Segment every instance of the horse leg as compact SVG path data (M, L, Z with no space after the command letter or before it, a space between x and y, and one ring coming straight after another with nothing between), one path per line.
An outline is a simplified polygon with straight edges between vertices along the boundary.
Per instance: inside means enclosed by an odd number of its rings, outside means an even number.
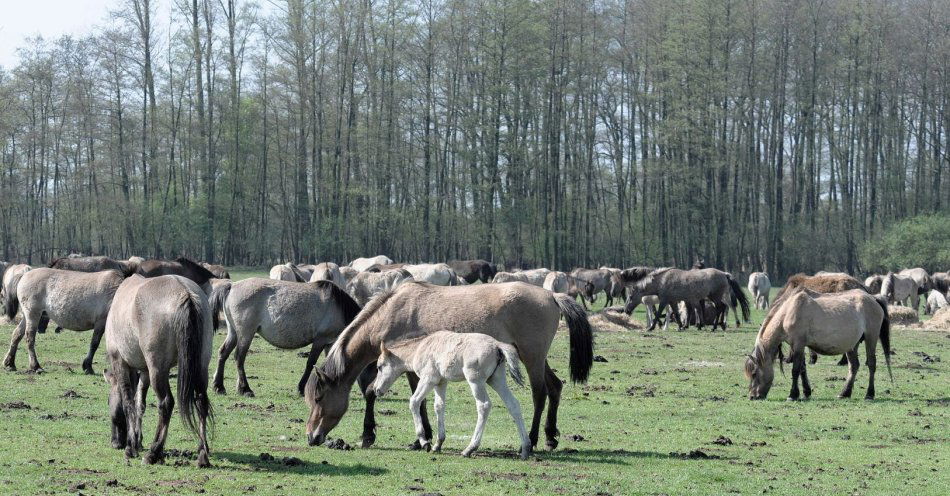
M799 360L796 356L791 363L793 364L792 371L792 386L787 401L796 401L800 399L799 382L799 378L801 374L801 370L805 360Z
M150 384L150 379L149 374L134 372L134 376L138 376L138 385L135 399L136 403L137 417L137 441L136 445L137 449L142 449L142 421L146 408L147 394Z
M35 342L38 325L38 321L31 318L24 318L26 321L25 337L29 356L29 363L30 363L28 371L39 374L45 371L40 365L35 350Z
M873 400L875 397L875 383L876 361L876 356L875 349L877 345L877 339L865 339L866 351L866 364L868 368L869 380L865 398L867 400Z
M364 415L363 432L361 437L363 448L370 448L374 443L376 438L375 433L375 426L374 409L376 397L372 386L376 378L378 371L375 364L369 364L362 372L358 378L358 384L366 402Z
M141 445L140 423L137 404L135 404L134 391L137 385L138 373L130 367L118 356L112 356L111 360L115 385L120 395L120 400L126 422L126 431L125 454L126 458L137 458Z
M531 362L525 362L531 388L534 409L531 428L529 434L529 438L532 448L537 445L539 434L541 415L542 415L547 397L547 384L544 360Z
M433 450L435 452L440 452L446 437L445 422L445 404L447 381L444 380L437 384L434 389L434 408L437 418L437 427L438 431L437 440Z
M545 361L545 381L549 403L545 428L546 440L546 445L550 450L554 450L558 444L557 438L560 434L557 428L557 416L563 383L554 373Z
M102 318L101 321L96 323L91 339L88 353L82 364L83 369L86 374L90 375L94 374L92 366L94 356L100 344L102 338L104 334L106 321Z
M437 382L431 379L427 379L418 382L410 398L409 404L417 437L417 441L420 445L420 448L430 452L431 449L431 428L427 431L424 425L421 411L424 406L425 396L436 386Z
M25 334L25 328L26 324L25 319L21 319L15 328L11 336L11 340L9 349L4 361L4 367L9 371L16 371L15 358L19 343Z
M849 363L849 371L844 388L839 394L837 398L841 399L850 398L852 393L853 385L855 381L856 375L859 369L859 360L856 348L852 349L846 353Z
M298 393L303 397L305 386L314 366L318 356L322 353L324 346L320 343L315 341L312 346L308 356L304 371L300 380L298 383Z
M228 332L225 340L222 344L219 350L219 358L215 374L213 380L213 390L219 394L225 394L226 390L224 386L224 370L226 362L231 353L237 345L238 339L235 329L229 324L227 324Z
M848 361L847 354L843 354L840 359L837 363L838 366L843 366L848 365ZM816 354L816 358L817 360L817 356Z
M431 425L428 418L425 403L425 396L423 396L420 408L420 416L424 432L424 438L427 442L425 443L421 443L417 440L412 444L412 449L420 449L432 439L432 432ZM411 392L415 392L420 382L419 377L415 374L410 372L406 374L410 386Z
M498 394L501 398L515 423L521 440L521 447L520 456L522 460L526 459L531 451L531 447L527 432L524 424L523 415L519 403L508 387L505 375L506 369L501 367L497 367L495 372L489 379L489 384Z
M143 461L146 464L154 464L164 460L164 446L175 401L170 388L167 371L159 372L156 368L149 371L151 381L153 385L158 403L159 417L155 435L151 446Z
M802 398L806 400L810 399L811 394L812 390L810 383L807 376L807 368L804 353L801 353L795 362L800 362L800 376L804 398Z
M249 386L248 383L244 366L246 357L252 340L247 338L246 342L241 342L239 341L236 347L235 357L238 376L237 388L238 394L248 397L255 397L254 393Z
M485 382L482 381L468 382L476 401L477 415L478 415L475 430L469 445L461 453L464 457L468 457L479 447L491 408L491 403L487 391Z

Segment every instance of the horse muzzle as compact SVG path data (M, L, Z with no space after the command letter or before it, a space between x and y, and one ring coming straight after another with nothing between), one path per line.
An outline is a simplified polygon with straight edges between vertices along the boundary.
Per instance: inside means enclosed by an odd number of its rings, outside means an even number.
M326 440L326 434L318 432L309 432L308 435L308 444L311 446L316 446L324 444Z

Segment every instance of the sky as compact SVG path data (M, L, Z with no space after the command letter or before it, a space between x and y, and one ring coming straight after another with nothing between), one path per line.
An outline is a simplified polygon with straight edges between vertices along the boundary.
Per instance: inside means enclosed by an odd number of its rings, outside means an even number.
M22 45L25 38L39 34L48 39L55 39L64 34L81 35L89 33L98 24L102 24L109 9L117 5L119 0L0 0L0 65L11 69L16 63L16 49Z

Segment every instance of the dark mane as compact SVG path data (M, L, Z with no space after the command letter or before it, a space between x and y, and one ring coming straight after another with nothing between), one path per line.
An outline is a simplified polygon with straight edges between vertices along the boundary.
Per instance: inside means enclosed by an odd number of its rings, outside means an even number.
M342 376L346 368L346 364L343 355L343 350L349 343L353 336L360 327L376 314L379 308L383 306L396 292L398 288L381 294L364 307L341 333L331 348L324 363L320 368L327 378L334 380Z
M637 266L626 269L621 272L621 277L625 283L630 283L637 282L645 277L655 270L653 267Z
M332 282L323 280L313 282L316 287L324 292L327 296L335 301L339 305L342 310L345 321L348 327L356 318L360 313L362 309L356 301L347 293L341 288Z

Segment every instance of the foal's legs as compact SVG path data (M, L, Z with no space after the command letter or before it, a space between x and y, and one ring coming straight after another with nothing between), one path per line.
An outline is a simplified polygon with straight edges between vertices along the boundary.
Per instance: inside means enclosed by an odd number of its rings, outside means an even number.
M846 353L849 363L849 372L846 379L846 383L843 390L839 393L838 397L839 399L850 398L852 393L853 385L855 381L856 375L859 369L859 360L856 347Z
M226 321L227 329L227 335L219 350L219 358L215 374L213 380L213 389L216 393L225 394L226 390L224 386L224 370L226 361L236 346L238 340L236 330L230 323Z
M531 447L527 432L525 428L520 404L511 392L507 385L505 374L507 369L504 367L498 366L494 374L489 379L489 385L498 393L512 417L517 427L521 442L521 447L520 456L522 460L526 459L531 451Z
M363 448L368 448L374 444L376 438L375 433L375 426L374 409L376 397L375 392L372 387L377 375L377 368L375 363L371 363L363 371L358 378L358 384L366 402L364 413L363 432L361 437Z
M425 443L421 442L417 439L412 445L412 449L422 449L432 438L432 432L431 425L428 418L425 403L425 395L423 395L420 410L420 415L424 432ZM408 372L406 375L411 390L414 394L420 384L420 379L415 373Z
M300 380L298 383L298 393L302 396L304 393L305 386L317 359L324 349L326 347L322 343L315 341L310 349L304 371Z
M410 409L413 416L413 420L418 441L422 449L429 451L431 448L431 432L427 433L424 427L422 419L421 411L426 395L439 383L431 378L425 378L419 381L409 401Z
M555 449L558 444L557 436L560 434L557 428L557 416L563 383L554 373L545 360L545 380L549 403L546 423L545 427L546 441L546 446L551 450Z
M11 340L9 349L4 361L4 367L9 371L16 371L15 358L18 346L25 333L25 328L26 324L25 319L21 319L15 328L11 336Z
M478 417L474 433L469 445L462 451L462 456L469 457L479 447L491 408L491 404L484 381L474 381L469 383L474 398L475 398Z
M437 440L435 445L433 451L440 452L443 444L446 438L445 421L445 399L446 395L447 381L443 380L434 387L434 409L437 416L437 427L438 431ZM525 433L524 439L528 438ZM522 422L522 431L524 429Z
M153 385L158 403L159 417L155 435L153 442L143 461L145 464L153 464L162 461L164 457L164 446L167 435L168 428L175 402L171 390L169 383L168 371L164 370L160 372L153 368L149 370L150 380Z
M99 346L105 330L106 320L104 317L101 321L96 323L93 332L91 339L88 353L82 364L83 369L85 373L90 375L94 374L92 366L94 356Z

